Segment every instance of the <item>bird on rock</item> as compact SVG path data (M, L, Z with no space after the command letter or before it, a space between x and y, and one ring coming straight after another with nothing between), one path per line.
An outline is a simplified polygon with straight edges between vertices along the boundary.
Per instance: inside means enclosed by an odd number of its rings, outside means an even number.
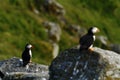
M79 44L80 42L80 51L84 50L88 50L93 51L94 49L93 48L93 44L95 40L95 33L99 32L99 29L96 27L91 27L91 29L90 27L87 33L88 34L83 35L80 39Z
M31 62L32 54L31 50L32 46L31 44L26 44L25 49L22 54L23 65L24 67L29 63Z

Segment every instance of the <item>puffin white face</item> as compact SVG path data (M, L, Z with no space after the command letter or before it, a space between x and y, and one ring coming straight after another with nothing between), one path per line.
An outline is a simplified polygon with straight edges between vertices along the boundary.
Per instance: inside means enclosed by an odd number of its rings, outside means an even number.
M29 43L26 47L29 49L33 48L32 47L31 43L30 45Z
M99 32L99 29L97 27L93 27L92 30L93 33L95 33Z

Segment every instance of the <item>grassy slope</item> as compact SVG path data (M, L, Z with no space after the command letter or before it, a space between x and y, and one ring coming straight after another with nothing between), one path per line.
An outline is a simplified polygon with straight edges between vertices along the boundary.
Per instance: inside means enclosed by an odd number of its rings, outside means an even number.
M113 1L115 0L101 0L97 1L93 0L92 1L86 0L74 0L76 1L70 0L59 0L60 3L64 5L64 6L67 11L66 17L73 23L79 24L84 27L94 26L98 26L100 28L101 32L100 34L102 34L108 36L109 40L114 43L120 43L120 39L119 34L115 34L120 32L120 28L119 25L120 27L119 21L120 21L119 17L120 19L119 13L120 15L120 6L118 5L120 2L119 0Z
M35 15L29 11L26 7L22 6L17 6L10 3L6 1L1 1L0 4L0 17L1 15L0 22L0 38L1 36L0 43L1 41L0 48L1 48L0 51L1 54L0 59L4 59L9 58L14 56L21 57L21 54L24 49L24 47L26 44L27 43L32 43L34 47L33 52L33 61L39 62L42 63L47 63L47 62L52 60L51 58L51 54L50 54L52 49L51 45L48 43L47 42L48 40L47 35L44 29L41 25L36 18L36 15ZM47 51L45 50L46 48L47 50ZM40 19L39 20L40 22Z
M16 0L1 0L0 3L0 38L1 36L0 43L0 58L1 60L15 56L20 57L26 43L30 42L31 43L34 45L33 54L33 61L45 64L49 64L51 62L52 58L51 51L52 53L52 47L50 43L48 42L48 38L47 34L44 29L41 22L44 20L48 20L57 22L57 21L56 17L47 13L41 12L40 15L36 15L28 9L24 0L18 0L18 2L19 4L16 3ZM120 1L118 0L115 1L113 0L107 0L108 2L104 2L105 0L100 0L96 2L94 0L92 1L96 3L89 2L89 0L58 0L64 7L66 11L66 15L65 16L69 23L74 24L78 24L82 26L87 28L90 26L98 26L101 30L101 34L108 36L109 40L114 43L120 43L120 39L119 35L120 29L120 23L119 25L120 17L119 15L120 11L120 7L119 5ZM63 31L64 36L63 34L61 37L62 38L59 44L60 44L60 50L63 50L72 46L73 46L78 43L78 38L74 38L74 37L64 30ZM109 2L112 1L114 1L115 2ZM67 36L67 40L66 38Z

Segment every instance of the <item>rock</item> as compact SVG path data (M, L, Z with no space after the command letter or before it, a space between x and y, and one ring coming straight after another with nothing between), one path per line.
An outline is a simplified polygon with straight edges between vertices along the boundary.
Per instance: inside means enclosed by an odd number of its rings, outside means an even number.
M64 15L65 14L65 10L63 6L55 0L35 0L31 1L27 1L27 4L31 11L32 11L37 14L41 13L39 12L42 11L43 11L54 14L58 16L59 15Z
M43 24L45 28L46 28L48 32L48 36L51 43L52 43L53 50L52 54L54 59L58 54L59 52L59 46L58 42L60 41L61 33L62 32L60 27L59 24L52 22L45 21Z
M49 77L48 72L48 66L38 64L34 63L30 63L29 66L25 67L22 67L22 63L21 59L17 58L13 57L15 58L13 58L6 60L0 61L0 71L5 75L3 79L4 80L48 80Z
M48 34L49 38L52 42L57 42L55 43L59 42L61 34L61 29L59 25L59 24L52 22L45 21L43 24L46 29L48 30Z
M98 46L104 49L110 49L109 46L110 42L107 37L102 35L98 35L97 37L96 35L96 39L95 46Z
M62 5L55 0L44 0L44 7L46 10L47 11L54 13L52 14L60 15L64 15L65 13L65 11Z
M120 55L116 53L111 51L105 50L95 47L93 52L82 50L84 51L79 51L79 49L78 48L74 48L66 50L60 53L52 62L49 68L50 79L48 80L120 80Z
M48 80L48 77L47 79L45 75L47 74L36 73L32 73L20 72L11 72L13 73L9 73L8 76L7 74L3 80Z
M57 18L59 22L62 26L61 27L67 26L69 23L67 19L66 19L64 15L59 15L61 16L57 16Z
M117 52L119 55L120 53L120 44L110 44L109 46L111 50Z
M75 24L69 26L70 31L75 32L77 32L77 34L80 30L80 26L78 25L73 25Z
M108 46L108 38L105 36L97 36L97 39L104 45Z
M53 43L52 45L53 49L52 55L53 53L53 58L55 58L59 53L59 45L57 43Z
M87 31L87 30L79 25L74 24L70 24L67 28L67 30L69 30L73 35L74 33L74 37L76 34L78 38L78 36L83 36Z

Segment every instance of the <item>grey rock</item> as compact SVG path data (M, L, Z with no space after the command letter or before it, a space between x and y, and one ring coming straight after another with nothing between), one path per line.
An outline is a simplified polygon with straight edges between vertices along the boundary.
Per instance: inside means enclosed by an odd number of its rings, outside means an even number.
M61 35L62 32L59 24L52 22L45 21L43 24L46 29L47 29L49 40L52 44L53 50L52 54L53 56L54 59L58 54L59 52L59 46L58 42L60 41Z
M44 0L44 6L47 12L48 11L58 15L64 15L65 13L65 11L62 5L55 0Z
M49 38L52 42L57 42L55 43L59 42L61 36L61 32L62 32L60 27L59 24L53 22L45 21L43 24L46 29L48 30L48 34Z
M77 35L77 37L80 36L82 36L86 34L87 30L79 25L73 24L70 25L66 28L73 34L75 35L73 36Z
M65 14L65 10L63 6L55 0L36 0L30 1L28 0L27 3L27 4L31 11L32 10L34 13L39 14L41 10L42 11L43 11L57 15L64 15Z
M108 46L108 38L105 36L97 36L97 39L104 45Z
M108 50L104 50L96 47L94 47L94 51L92 52L84 50L80 52L78 48L74 48L66 50L60 53L52 62L49 68L50 79L48 80L120 80L120 55L114 52Z
M96 35L96 39L95 46L98 46L104 49L110 49L109 45L110 43L110 42L107 37L102 35L98 35L97 37Z
M120 53L120 44L110 44L109 46L111 50L117 52L119 55Z
M45 75L47 74L36 73L32 73L18 72L13 72L8 74L2 79L5 80L48 80L48 77L47 79Z
M115 80L120 80L120 55L119 54L112 51L99 49L100 48L95 48L95 52L99 53L101 57L102 57L107 60L107 61L109 65L107 67L106 74L105 78L107 78L104 80L108 79Z
M75 24L71 25L70 24L69 29L74 32L79 32L80 30L80 26L78 25L73 25Z
M5 75L3 79L4 80L48 80L49 77L48 72L48 66L38 64L34 63L29 63L29 65L25 67L22 66L22 60L18 58L15 57L7 60L0 61L0 71Z

